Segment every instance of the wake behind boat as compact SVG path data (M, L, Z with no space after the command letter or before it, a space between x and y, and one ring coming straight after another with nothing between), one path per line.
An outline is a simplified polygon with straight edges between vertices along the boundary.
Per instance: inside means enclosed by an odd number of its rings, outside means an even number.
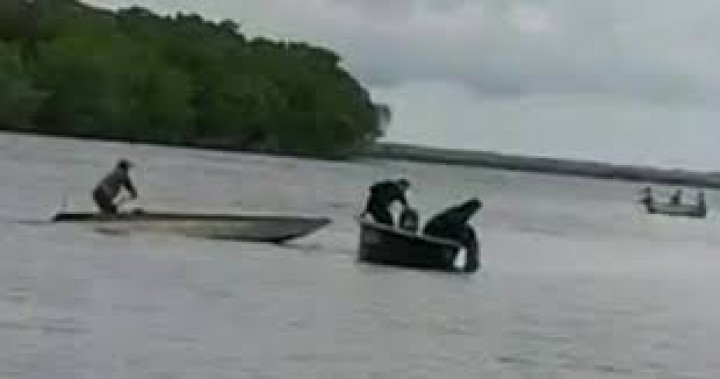
M115 214L104 214L85 212L72 213L68 212L62 212L53 216L52 223L74 223L94 226L102 230L117 233L124 233L138 231L173 233L186 236L216 239L239 240L253 242L264 242L279 243L306 236L329 224L331 220L325 217L313 216L255 214L212 214L190 213L154 212L137 211Z

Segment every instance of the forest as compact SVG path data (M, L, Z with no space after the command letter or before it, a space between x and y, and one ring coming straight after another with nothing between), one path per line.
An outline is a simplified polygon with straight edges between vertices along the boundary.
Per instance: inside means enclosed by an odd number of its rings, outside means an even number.
M341 57L331 50L301 42L272 40L260 37L250 38L243 34L240 25L232 20L210 21L196 14L159 15L139 7L111 11L93 8L73 0L0 0L0 129L44 134L321 157L345 157L368 148L380 137L391 115L388 105L374 103L368 92L341 64Z

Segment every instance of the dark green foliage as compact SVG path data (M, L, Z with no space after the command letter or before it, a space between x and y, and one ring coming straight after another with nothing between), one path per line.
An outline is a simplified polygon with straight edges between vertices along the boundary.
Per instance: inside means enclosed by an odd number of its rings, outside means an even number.
M111 12L94 9L70 0L36 0L33 7L21 0L0 0L0 126L13 129L32 127L33 131L59 134L321 156L342 156L368 146L380 135L390 113L387 106L374 104L365 89L340 66L340 58L335 52L301 43L275 42L260 38L249 40L239 32L240 26L231 20L214 23L195 15L159 16L137 7Z
M42 92L33 87L32 80L22 67L20 49L14 46L0 42L0 127L16 129L27 129L31 124L32 119L36 113L44 97Z

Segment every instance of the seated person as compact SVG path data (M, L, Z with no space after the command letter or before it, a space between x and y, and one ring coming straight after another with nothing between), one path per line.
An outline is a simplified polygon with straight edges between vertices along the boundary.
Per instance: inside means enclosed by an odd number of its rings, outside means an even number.
M641 197L639 202L649 208L653 207L654 201L651 188L649 187L645 187L640 193Z
M707 211L707 204L705 199L705 195L703 191L698 192L698 200L697 198L698 206L698 207L701 213L705 214Z
M670 203L673 205L681 205L682 191L683 190L679 189L671 196L670 201Z
M432 218L424 227L423 233L427 235L452 240L458 242L466 249L466 261L464 269L467 272L475 272L479 267L479 245L475 231L470 222L471 217L482 207L482 203L478 198L473 198L461 204L451 207Z

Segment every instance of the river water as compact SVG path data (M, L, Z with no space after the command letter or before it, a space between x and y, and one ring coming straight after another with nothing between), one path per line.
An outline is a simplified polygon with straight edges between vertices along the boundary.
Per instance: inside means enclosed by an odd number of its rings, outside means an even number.
M545 378L715 378L720 375L720 307L716 304L720 278L720 217L714 214L704 221L645 216L631 203L639 184L388 161L346 163L0 134L0 377L11 378ZM474 221L482 237L483 269L472 277L358 264L354 259L358 230L351 217L363 203L367 185L378 178L409 177L415 185L409 199L426 215L474 195L481 196L486 206ZM42 224L57 209L91 210L87 189L121 156L138 162L134 175L142 197L136 206L164 210L238 212L245 210L329 215L334 223L318 233L284 246L203 240L156 234L106 235L81 226ZM718 193L708 193L710 206L720 203Z

